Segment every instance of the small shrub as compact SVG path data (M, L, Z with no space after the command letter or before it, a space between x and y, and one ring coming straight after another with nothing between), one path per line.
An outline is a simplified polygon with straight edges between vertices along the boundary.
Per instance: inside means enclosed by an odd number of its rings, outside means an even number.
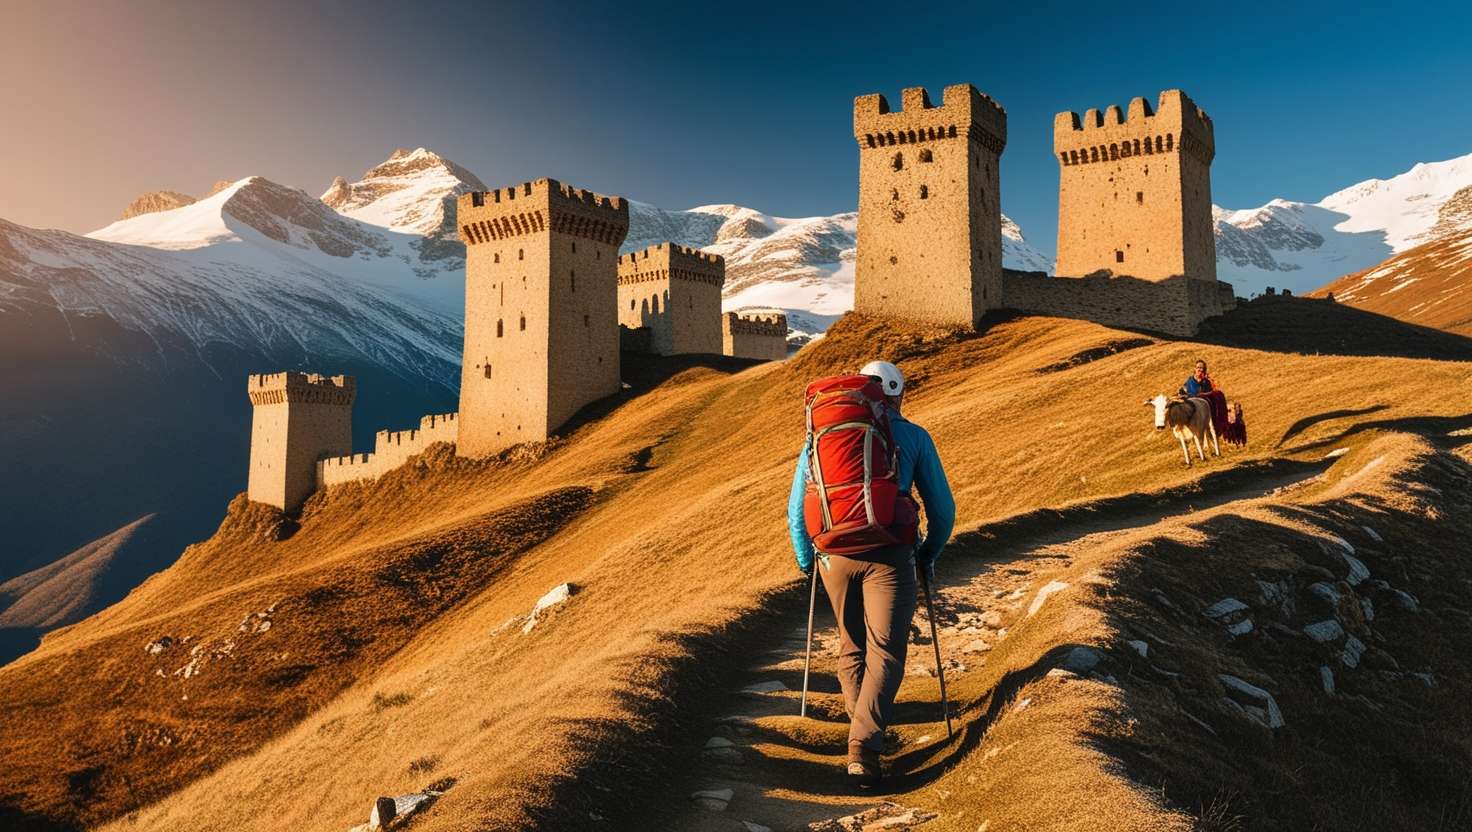
M391 708L401 707L407 704L412 700L412 696L405 692L401 692L386 696L380 692L376 692L372 700L372 706L375 713L380 713L385 710Z
M426 774L434 770L440 762L439 756L426 756L411 761L408 767L408 772L412 775L417 775Z

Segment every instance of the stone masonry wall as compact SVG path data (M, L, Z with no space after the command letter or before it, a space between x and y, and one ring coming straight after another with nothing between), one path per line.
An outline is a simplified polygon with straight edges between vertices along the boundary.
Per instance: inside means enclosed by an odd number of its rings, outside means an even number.
M867 95L854 99L853 130L860 149L858 236L854 307L856 311L971 327L1000 302L1002 259L999 160L1008 136L1005 110L969 83L945 87L941 107L934 106L923 87L903 90L901 111L891 112L884 95Z
M1055 269L1059 276L1076 277L1104 271L1153 281L1182 276L1208 281L1217 278L1213 229L1209 169L1216 150L1211 119L1179 89L1161 92L1155 111L1143 97L1132 99L1126 116L1116 104L1103 112L1090 108L1082 119L1074 112L1061 112L1055 117L1053 146L1060 165L1058 252Z
M723 355L760 360L784 360L787 356L787 320L783 313L749 313L727 312L722 317Z
M1201 321L1235 308L1231 284L1180 277L1160 281L1102 275L1081 278L1053 277L1045 274L1007 270L1004 275L1006 307L1018 311L1044 315L1088 320L1109 326L1146 330L1181 337L1195 336Z
M253 406L250 461L247 492L249 500L275 506L286 511L295 511L317 488L316 469L319 459L351 452L351 409L356 393L355 379L347 376L327 377L296 372L248 376L248 393Z
M622 198L601 196L547 178L508 188L462 195L457 202L457 224L467 248L465 329L457 450L463 456L483 456L521 442L544 440L581 406L620 390L617 306L617 251L628 229L628 205Z
M618 316L620 325L631 330L648 327L651 351L663 355L694 353L720 354L722 348L721 293L725 277L725 263L722 257L665 241L619 258Z
M354 454L323 459L318 462L316 486L320 488L345 482L375 479L402 465L411 457L421 453L431 445L441 442L456 443L458 436L458 421L456 413L422 416L418 428L399 431L380 430L376 435L374 452Z

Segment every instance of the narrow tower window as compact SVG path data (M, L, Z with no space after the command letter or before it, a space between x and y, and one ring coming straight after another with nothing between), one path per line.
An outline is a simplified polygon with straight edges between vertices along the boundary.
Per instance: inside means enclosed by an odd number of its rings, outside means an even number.
M484 378L488 379L492 379L492 366L487 359L484 365L483 370L484 374Z
M1117 263L1124 263L1124 252L1121 250L1115 250L1115 258Z
M1143 196L1144 196L1142 191L1137 191L1136 198L1137 204L1143 204Z
M933 155L931 150L926 149L919 152L919 161L923 163L929 163L933 161Z
M904 166L902 153L897 152L893 157L892 164L893 169L897 171L902 170Z
M494 263L499 263L500 261L499 252L498 252L494 254Z
M524 315L521 315L520 318L519 327L521 331L525 331L526 327L526 319Z
M524 257L524 250L522 249L518 249L518 259L523 261Z
M496 327L496 334L498 338L503 337L503 320L498 319Z
M928 199L928 185L921 185L919 191L919 199Z
M574 292L576 291L576 277L575 270L570 270L570 281L571 291Z

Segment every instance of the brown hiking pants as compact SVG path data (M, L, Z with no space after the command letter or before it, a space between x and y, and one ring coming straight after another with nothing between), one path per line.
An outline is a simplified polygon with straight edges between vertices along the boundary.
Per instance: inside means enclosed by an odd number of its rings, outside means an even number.
M817 560L823 583L838 622L839 641L838 674L850 722L849 741L849 760L859 760L861 755L876 760L883 748L883 735L892 715L894 702L904 674L910 624L916 609L916 577L913 550L907 545L873 551L857 557L823 556Z

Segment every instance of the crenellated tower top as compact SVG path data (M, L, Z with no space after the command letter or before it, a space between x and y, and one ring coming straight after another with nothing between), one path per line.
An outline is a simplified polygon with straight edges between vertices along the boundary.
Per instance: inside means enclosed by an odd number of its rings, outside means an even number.
M941 107L936 107L923 87L906 88L902 92L902 107L900 111L891 111L887 99L881 94L858 96L854 103L854 135L861 148L885 147L900 144L913 144L952 138L973 138L996 154L1002 153L1007 140L1006 113L1002 106L972 85L967 83L948 86L944 89Z
M623 197L602 195L548 178L542 178L506 188L462 194L457 201L457 223L462 241L469 246L548 230L617 246L628 232L628 202Z
M334 376L289 371L269 374L252 374L248 376L248 391L253 405L260 405L293 402L328 404L352 406L356 393L356 382L352 376L338 375Z
M1054 118L1054 150L1062 166L1117 160L1134 156L1181 152L1207 165L1213 160L1215 151L1213 126L1210 117L1181 90L1168 90L1160 93L1157 106L1153 111L1145 97L1136 97L1130 102L1127 114L1117 105L1111 105L1102 112L1091 108L1081 117L1075 112L1060 112Z

